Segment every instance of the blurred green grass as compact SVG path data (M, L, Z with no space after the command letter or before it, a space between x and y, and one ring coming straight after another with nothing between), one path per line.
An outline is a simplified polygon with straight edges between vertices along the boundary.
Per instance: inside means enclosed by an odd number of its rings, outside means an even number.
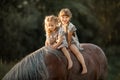
M15 62L11 62L9 63L0 63L0 80L4 77L4 76L14 65L15 64L17 63Z

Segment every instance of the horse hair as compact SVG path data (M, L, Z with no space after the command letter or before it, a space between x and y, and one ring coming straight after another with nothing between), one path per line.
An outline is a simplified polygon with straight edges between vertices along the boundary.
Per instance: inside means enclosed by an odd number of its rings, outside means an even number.
M93 44L87 43L83 43L85 44L81 44L81 48L82 47L85 49L80 53L83 53L84 58L86 62L86 65L88 69L88 74L87 72L86 77L82 75L81 74L80 72L82 69L79 65L73 54L72 58L74 62L74 64L73 68L69 71L68 72L66 67L67 65L67 61L65 60L65 56L63 56L62 52L60 50L56 50L49 47L43 47L39 49L25 57L19 62L4 76L2 80L89 80L107 80L108 67L107 64L107 59L103 51L99 46ZM57 61L54 66L54 63L52 65L52 62ZM61 64L62 62L66 63L62 65Z
M47 54L47 47L43 47L30 54L24 58L18 63L4 76L2 80L46 80L48 77L49 76L47 70L44 60L44 56L46 52Z

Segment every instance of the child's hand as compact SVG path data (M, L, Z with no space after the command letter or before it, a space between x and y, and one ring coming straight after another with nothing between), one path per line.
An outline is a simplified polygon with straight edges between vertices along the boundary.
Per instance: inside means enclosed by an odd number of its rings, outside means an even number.
M69 41L68 43L68 47L70 47L71 43Z
M50 46L54 49L57 49L57 46L55 45Z

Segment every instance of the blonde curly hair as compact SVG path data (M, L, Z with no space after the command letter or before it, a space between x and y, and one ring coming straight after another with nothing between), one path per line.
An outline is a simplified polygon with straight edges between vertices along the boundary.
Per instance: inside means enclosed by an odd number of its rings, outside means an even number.
M58 17L57 17L53 15L48 15L50 16L46 16L44 20L45 27L44 25L45 29L45 31L47 36L50 36L52 31L48 29L47 23L54 23L56 25L56 29L55 30L59 29L58 28L58 24L59 22Z

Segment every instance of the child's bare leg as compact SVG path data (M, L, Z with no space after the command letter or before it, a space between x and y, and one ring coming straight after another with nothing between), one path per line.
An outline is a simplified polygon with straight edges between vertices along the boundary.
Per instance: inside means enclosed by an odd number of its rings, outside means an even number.
M71 69L73 65L73 64L72 60L68 51L64 46L61 50L62 50L64 54L68 61L68 69Z
M84 59L82 55L78 49L74 44L71 44L70 48L72 52L73 52L79 61L82 65L83 68L82 73L82 74L87 73L87 67L86 67Z

